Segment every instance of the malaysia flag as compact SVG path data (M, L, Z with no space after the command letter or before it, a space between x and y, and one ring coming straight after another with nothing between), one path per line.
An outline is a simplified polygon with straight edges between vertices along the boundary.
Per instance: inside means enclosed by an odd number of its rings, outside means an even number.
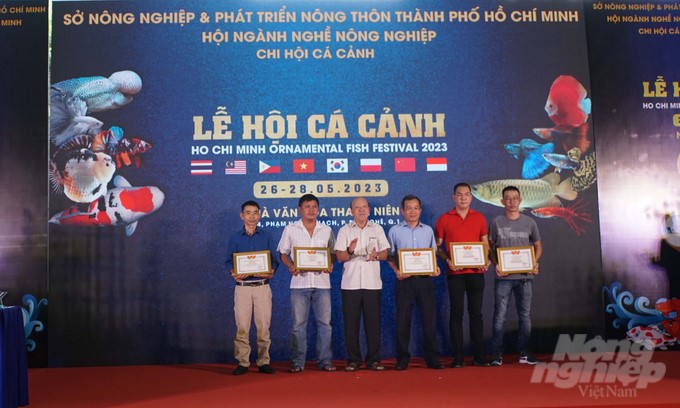
M225 175L241 175L246 174L246 160L237 160L233 161L227 161L225 168Z
M427 170L428 172L435 171L447 171L447 158L426 158Z
M315 173L314 164L314 159L295 159L293 162L294 173Z
M278 160L270 160L266 161L259 161L259 174L278 174L281 172L280 161Z
M191 160L190 165L191 163L191 175L212 175L212 160Z
M327 173L348 173L348 159L343 158L341 159L327 159Z
M395 172L416 172L416 159L412 157L407 158L394 158Z
M380 158L368 158L366 159L360 159L360 172L382 172L382 162Z

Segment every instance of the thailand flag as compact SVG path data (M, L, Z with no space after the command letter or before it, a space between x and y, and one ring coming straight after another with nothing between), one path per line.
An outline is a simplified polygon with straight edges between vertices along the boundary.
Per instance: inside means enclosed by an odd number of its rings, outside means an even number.
M191 175L212 175L212 160L191 160L190 165L191 163Z

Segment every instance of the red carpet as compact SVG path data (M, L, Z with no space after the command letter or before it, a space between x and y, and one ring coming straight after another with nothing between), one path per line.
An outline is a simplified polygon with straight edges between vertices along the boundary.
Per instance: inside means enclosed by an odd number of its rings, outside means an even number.
M636 389L633 384L625 388L620 382L609 386L592 383L561 390L551 383L530 383L534 367L518 364L515 356L508 356L503 367L480 368L467 365L461 369L432 370L425 368L422 360L414 360L407 371L394 371L394 360L386 361L387 372L361 370L355 373L343 372L344 363L336 362L339 371L332 373L321 372L311 363L302 374L287 374L288 363L272 364L279 371L273 375L260 374L253 365L249 374L237 377L230 374L235 365L199 364L172 366L138 366L29 369L29 407L37 408L48 407L90 408L109 407L235 407L239 406L296 407L517 407L676 407L680 406L680 352L656 352L653 361L665 363L666 372L662 380L651 384L645 389Z

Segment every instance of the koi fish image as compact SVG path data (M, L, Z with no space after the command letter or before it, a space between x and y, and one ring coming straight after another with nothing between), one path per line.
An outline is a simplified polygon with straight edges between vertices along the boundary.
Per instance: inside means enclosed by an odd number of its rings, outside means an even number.
M63 225L97 226L101 227L110 226L124 226L126 235L131 236L135 231L139 220L157 210L162 206L165 197L163 192L154 186L133 187L123 176L115 176L114 181L115 188L111 189L107 194L90 203L85 211L81 211L81 206L75 205L53 216L48 222Z
M561 207L560 198L571 201L576 199L578 193L571 187L571 177L560 182L560 175L557 173L551 173L541 178L533 180L517 179L508 179L488 181L478 184L472 186L472 195L479 200L492 205L501 206L502 190L508 186L514 186L519 189L522 199L521 208Z
M86 148L58 152L50 163L50 171L49 175L54 192L63 193L71 200L77 203L89 203L107 193L107 185L114 175L116 167L111 157L101 152L96 153Z
M593 221L590 214L583 209L588 205L581 201L579 201L568 207L544 207L531 210L531 213L535 216L541 218L551 218L555 217L564 219L571 229L579 236L585 232L582 222L588 223L592 223Z

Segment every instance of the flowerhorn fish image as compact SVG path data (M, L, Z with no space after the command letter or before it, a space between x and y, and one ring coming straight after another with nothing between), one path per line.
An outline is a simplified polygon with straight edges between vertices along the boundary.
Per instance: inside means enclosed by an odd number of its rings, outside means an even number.
M125 234L130 237L135 231L139 219L152 213L161 207L165 197L163 192L155 186L133 187L123 176L115 176L114 181L115 188L111 189L107 194L90 203L86 211L80 211L81 206L75 205L62 212L55 215L48 221L51 223L65 225L100 226L125 226Z
M558 197L571 201L577 198L577 192L572 188L570 177L560 182L560 175L557 173L550 173L542 178L534 180L514 179L495 180L473 185L472 190L473 195L479 200L489 204L501 207L502 190L508 186L514 186L519 189L522 199L521 208L559 207L561 203Z
M552 121L558 126L563 125L573 127L578 127L586 122L591 111L591 102L589 98L586 98L587 92L581 83L572 76L562 75L555 79L551 86L545 107L545 110Z
M116 109L128 104L133 100L133 96L140 92L142 88L142 81L139 75L133 71L126 70L113 73L109 78L99 76L75 78L55 83L52 87L53 90L70 95L74 99L82 100L86 104L88 113Z

